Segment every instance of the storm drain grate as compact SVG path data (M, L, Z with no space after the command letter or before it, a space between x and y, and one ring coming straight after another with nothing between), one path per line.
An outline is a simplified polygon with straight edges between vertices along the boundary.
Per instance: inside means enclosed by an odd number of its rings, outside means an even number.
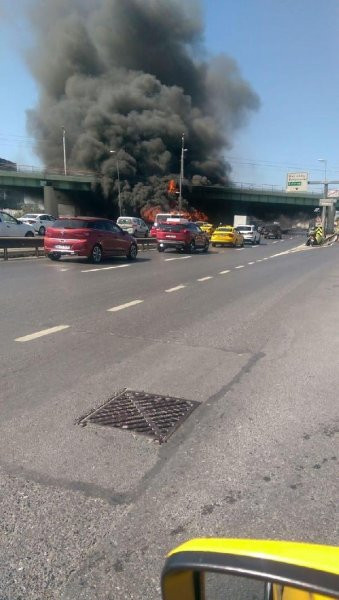
M151 437L161 444L165 442L193 411L201 403L172 397L128 390L124 390L111 398L104 404L79 420L78 423L84 426L91 424L128 430Z

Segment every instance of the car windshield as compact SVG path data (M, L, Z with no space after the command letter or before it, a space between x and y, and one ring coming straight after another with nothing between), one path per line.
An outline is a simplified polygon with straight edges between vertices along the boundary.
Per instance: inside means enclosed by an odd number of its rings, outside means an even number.
M219 232L232 232L235 230L231 227L220 227L216 230Z
M133 222L132 218L119 218L118 221L118 225L129 225L133 223Z
M254 229L250 226L240 226L236 229L241 232L246 232L251 231Z
M53 228L60 229L78 229L91 228L95 225L95 221L87 221L79 219L59 219L54 222Z
M184 230L187 229L187 224L173 223L163 223L159 224L159 229L163 231L166 231L179 232Z

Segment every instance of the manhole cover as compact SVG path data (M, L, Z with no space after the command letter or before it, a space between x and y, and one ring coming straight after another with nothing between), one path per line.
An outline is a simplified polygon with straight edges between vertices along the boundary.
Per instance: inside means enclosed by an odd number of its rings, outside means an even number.
M113 397L100 407L78 421L83 426L91 424L128 430L148 436L161 443L166 442L173 433L200 403L172 397L128 390L124 390Z

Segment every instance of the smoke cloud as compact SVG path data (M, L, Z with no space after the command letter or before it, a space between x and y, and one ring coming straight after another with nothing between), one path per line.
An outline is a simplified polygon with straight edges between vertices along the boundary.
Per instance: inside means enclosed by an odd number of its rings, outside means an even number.
M230 148L235 130L244 124L249 112L258 108L260 101L247 82L242 79L235 61L225 55L209 58L203 43L204 29L200 2L196 0L43 0L34 3L31 16L36 42L27 59L40 91L38 107L28 112L28 130L35 136L37 152L47 167L62 167L61 126L65 127L67 134L67 151L69 167L94 170L100 173L104 193L116 201L117 191L117 157L119 161L123 203L136 210L148 203L168 205L167 182L178 174L182 133L186 136L185 176L194 183L223 184L231 169L223 157L224 151Z

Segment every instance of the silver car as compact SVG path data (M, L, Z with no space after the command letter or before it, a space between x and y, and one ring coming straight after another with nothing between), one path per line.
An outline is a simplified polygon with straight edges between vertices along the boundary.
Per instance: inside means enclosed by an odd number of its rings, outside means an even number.
M144 238L148 237L149 233L149 228L142 219L134 217L129 217L119 217L117 221L117 225L122 229L135 237L139 237Z
M239 226L236 228L239 233L243 236L245 244L246 243L251 243L252 245L256 244L260 244L261 238L261 236L256 225L242 225L244 226Z

